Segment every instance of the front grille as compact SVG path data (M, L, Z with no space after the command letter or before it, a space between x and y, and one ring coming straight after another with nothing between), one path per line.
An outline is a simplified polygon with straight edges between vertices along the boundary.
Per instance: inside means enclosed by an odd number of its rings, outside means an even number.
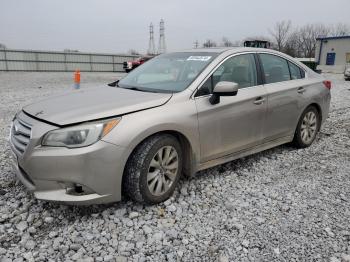
M14 147L19 153L23 154L29 143L31 136L31 125L28 124L17 118L13 121L13 123L11 131L11 141Z

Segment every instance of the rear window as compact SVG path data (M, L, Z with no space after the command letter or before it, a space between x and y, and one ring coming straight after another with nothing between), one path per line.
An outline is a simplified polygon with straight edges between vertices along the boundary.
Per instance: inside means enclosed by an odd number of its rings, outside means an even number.
M267 84L271 83L287 81L291 79L287 60L277 56L268 54L259 54L262 63L263 69L264 70L265 80Z
M291 78L292 80L304 78L302 76L301 69L299 67L292 63L288 61L289 66L290 70Z

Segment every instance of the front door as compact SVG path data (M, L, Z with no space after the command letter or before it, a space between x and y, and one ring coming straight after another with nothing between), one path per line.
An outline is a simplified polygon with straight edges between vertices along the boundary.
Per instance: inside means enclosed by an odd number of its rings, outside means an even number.
M207 80L197 92L195 99L198 115L198 119L201 149L201 163L211 160L243 150L258 145L262 139L262 130L267 108L265 87L262 85L258 85L255 58L253 54L244 54L231 57L225 60ZM219 81L229 81L237 83L240 87L236 96L224 96L220 98L220 103L212 105L209 101L213 88Z

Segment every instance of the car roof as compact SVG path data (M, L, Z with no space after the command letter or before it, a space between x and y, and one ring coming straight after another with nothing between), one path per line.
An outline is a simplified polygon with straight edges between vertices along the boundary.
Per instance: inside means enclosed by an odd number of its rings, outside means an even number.
M272 49L261 48L243 47L213 47L211 48L203 48L191 49L179 51L179 52L206 53L214 53L220 55L230 55L238 53L251 52L264 53L268 53L280 56L288 60L292 60L293 62L297 64L305 70L309 72L310 71L308 67L302 63L296 60L292 57L288 55Z
M286 59L293 60L294 62L298 62L299 65L303 64L297 61L292 57L284 53L271 49L262 48L242 47L214 47L212 48L201 48L185 50L181 51L183 52L188 52L197 53L195 52L202 53L214 53L219 55L223 54L228 55L230 55L238 53L250 52L263 53L268 53L284 57Z
M219 53L217 54L222 53L230 51L230 53L250 52L267 51L272 52L270 51L274 51L270 49L259 48L241 47L213 47L209 48L200 48L184 50L181 52L206 52Z

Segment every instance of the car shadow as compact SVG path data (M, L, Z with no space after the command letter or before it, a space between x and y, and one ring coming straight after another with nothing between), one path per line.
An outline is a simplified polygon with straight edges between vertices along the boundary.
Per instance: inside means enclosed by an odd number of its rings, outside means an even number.
M56 217L64 213L65 215L65 220L70 223L75 222L77 218L86 220L90 219L101 218L112 215L120 209L134 210L138 210L138 211L163 208L166 206L162 203L155 205L149 205L137 203L127 197L123 196L121 201L115 203L84 206L76 206L38 200L34 199L33 205L40 205L44 213L45 212L52 213L52 215ZM220 176L227 172L237 174L238 177L243 176L244 170L250 170L254 165L254 163L259 162L264 159L264 160L273 161L278 159L278 155L288 152L298 150L290 144L286 144L241 158L198 172L191 177L183 177L181 178L173 196L173 201L176 201L181 195L181 186L186 183L191 183L191 181L206 181L211 175ZM331 135L331 134L321 132L316 139L317 142ZM67 226L65 221L61 226Z

